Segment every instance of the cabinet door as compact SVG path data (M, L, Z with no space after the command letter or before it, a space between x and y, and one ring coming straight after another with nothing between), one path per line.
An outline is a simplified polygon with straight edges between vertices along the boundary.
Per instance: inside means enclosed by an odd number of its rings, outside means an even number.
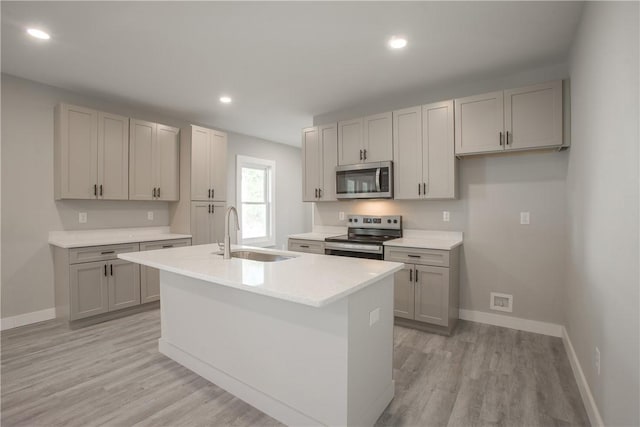
M129 118L112 114L100 112L98 116L98 170L99 198L111 200L128 200L129 194Z
M195 245L207 244L211 243L211 234L210 227L212 202L192 202L191 211L191 224L192 244Z
M394 166L395 181L394 195L395 199L417 199L421 197L422 191L420 186L422 182L422 126L421 107L414 107L393 112L393 130L394 136L393 140L395 165Z
M403 269L395 273L394 280L394 316L409 319L414 319L414 284L413 280L414 272L414 265L406 265Z
M94 186L98 184L97 173L98 143L97 129L98 123L98 113L94 110L70 105L62 104L59 112L60 164L60 192L59 197L63 199L95 199Z
M388 161L393 160L392 121L392 112L389 112L370 116L364 118L364 141L363 148L365 149L364 156L364 162L371 162Z
M338 164L340 165L355 164L363 161L362 155L363 145L363 119L358 119L338 122Z
M456 162L454 144L454 121L453 100L422 106L422 124L423 128L422 139L422 156L423 174L426 190L425 198L432 199L450 199L456 197Z
M155 268L144 266L140 266L140 299L142 304L160 300L160 287L159 270ZM174 247L180 247L189 246L189 240L179 240L177 241L166 241L155 243L151 243L141 244L141 251L148 250L156 250Z
M226 205L223 203L214 203L211 210L209 226L210 233L209 242L211 243L224 242L225 211ZM233 238L236 229L235 224L231 223L230 226L230 233ZM230 221L236 221L233 217ZM232 243L236 240L232 238Z
M129 200L153 200L153 190L155 186L154 160L157 134L157 127L155 123L132 119L130 123L130 150L129 159L130 163L129 182Z
M417 320L441 326L448 326L449 302L449 269L442 267L423 266L417 265L415 271L415 275L414 279L416 284L415 295L415 320Z
M500 137L504 130L503 105L503 92L499 91L486 94L457 99L455 101L455 154L465 154L504 151L504 139Z
M337 145L337 122L329 125L319 126L318 130L319 144L319 154L320 164L319 177L320 201L336 201L336 172L338 148Z
M109 304L109 311L121 309L141 304L140 303L140 276L138 264L122 260L114 260L109 262L108 274Z
M88 263L76 264L70 266L70 308L69 320L75 320L107 312L109 308L108 287L107 278L107 262L92 262Z
M505 129L506 133L505 145L507 150L514 150L560 146L563 142L562 81L558 80L553 82L504 91L505 113Z
M191 200L211 200L210 193L211 188L210 167L211 131L208 129L192 126L191 145Z
M179 129L173 127L157 124L157 131L156 147L155 151L156 157L154 160L155 166L156 184L159 193L158 200L173 201L179 200Z
M303 129L302 134L302 152L303 174L303 201L317 201L318 189L320 185L319 179L321 162L319 158L319 135L317 126Z
M211 148L210 171L211 181L212 199L218 201L226 201L227 169L227 134L224 132L213 130L211 134Z

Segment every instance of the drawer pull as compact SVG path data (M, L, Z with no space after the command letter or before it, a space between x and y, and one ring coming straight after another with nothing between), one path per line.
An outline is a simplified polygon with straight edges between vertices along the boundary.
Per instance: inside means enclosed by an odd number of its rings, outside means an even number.
M300 245L301 248L309 248L309 245Z
M110 254L114 254L116 252L113 250L109 251L102 251L101 254L104 255Z
M163 245L162 248L171 248L175 245L171 244L167 244L169 245Z
M410 275L409 280L411 283L413 280L413 269L410 269L409 271Z
M105 264L104 267L104 275L106 278L107 274L107 264Z
M407 254L408 257L413 258L421 258L421 256L419 255Z
M110 275L113 276L113 264L110 264Z

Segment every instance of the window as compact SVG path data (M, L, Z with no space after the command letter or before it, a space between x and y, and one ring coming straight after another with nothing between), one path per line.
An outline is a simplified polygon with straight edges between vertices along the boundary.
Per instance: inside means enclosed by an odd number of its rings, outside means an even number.
M258 246L275 246L274 218L275 206L274 198L275 166L274 161L238 155L236 169L237 198L240 221L240 232L242 244Z

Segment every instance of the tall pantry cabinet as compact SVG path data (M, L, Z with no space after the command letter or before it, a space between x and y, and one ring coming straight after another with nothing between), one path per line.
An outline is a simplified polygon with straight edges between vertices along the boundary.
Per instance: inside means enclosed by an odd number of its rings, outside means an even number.
M170 219L172 232L192 234L192 245L215 243L224 239L224 216L226 209L227 187L227 133L218 130L192 125L181 130L180 159L180 187L181 193L190 195L170 205Z

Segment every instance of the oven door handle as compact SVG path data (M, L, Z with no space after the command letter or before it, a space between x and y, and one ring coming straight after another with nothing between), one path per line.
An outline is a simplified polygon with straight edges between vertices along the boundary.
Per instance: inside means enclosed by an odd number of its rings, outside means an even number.
M380 181L381 169L379 166L376 170L376 192L378 192L378 194L381 190L381 183Z
M378 254L383 254L383 249L382 245L369 245L346 243L337 243L325 242L325 249L355 252L371 253Z

